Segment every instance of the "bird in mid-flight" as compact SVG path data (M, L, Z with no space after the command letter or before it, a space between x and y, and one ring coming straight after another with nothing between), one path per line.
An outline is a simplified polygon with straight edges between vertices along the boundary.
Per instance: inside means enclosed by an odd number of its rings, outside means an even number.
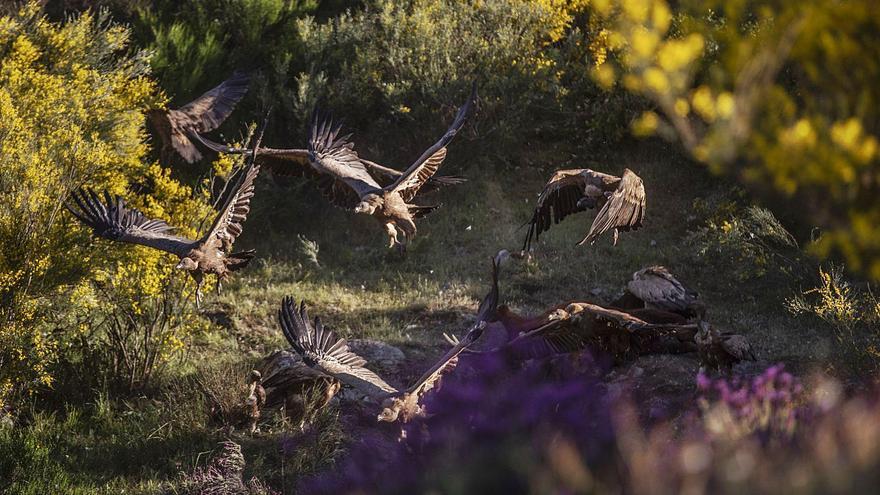
M202 155L190 139L190 135L208 132L220 126L247 92L250 81L250 74L236 71L231 77L186 105L178 109L152 109L147 111L147 116L162 141L162 152L165 157L172 148L188 163L193 163L201 159Z
M570 215L589 209L600 208L587 234L578 244L592 243L605 232L613 231L615 246L620 231L636 230L642 226L646 205L646 196L642 180L631 170L625 169L622 178L588 169L557 170L544 187L536 204L523 247L525 253L529 252L533 239L537 240L541 234Z
M354 145L349 139L350 135L341 135L341 126L316 110L312 116L310 137L307 150L259 148L260 160L275 172L284 175L301 175L313 179L325 197L335 206L373 216L382 224L389 239L389 249L396 246L402 251L417 232L415 221L438 207L417 205L411 202L419 193L445 185L460 183L463 179L456 177L433 177L446 158L447 147L465 123L476 101L476 85L474 85L467 102L460 107L455 118L443 136L429 148L408 168L402 172L362 159L354 149ZM215 151L231 153L245 153L242 149L228 147L214 143L193 132L193 137Z
M213 223L204 236L196 240L172 234L175 228L160 219L151 219L138 210L127 206L123 198L104 192L103 197L91 189L81 188L73 193L65 206L80 221L91 228L95 235L115 241L143 245L171 253L181 258L176 268L188 271L197 283L196 301L199 306L202 299L201 288L206 274L214 274L218 277L217 287L218 293L222 282L230 273L244 268L254 258L254 250L232 252L234 240L241 234L244 222L250 209L250 201L254 193L254 182L260 167L251 161L248 166L238 173L225 201L219 210Z

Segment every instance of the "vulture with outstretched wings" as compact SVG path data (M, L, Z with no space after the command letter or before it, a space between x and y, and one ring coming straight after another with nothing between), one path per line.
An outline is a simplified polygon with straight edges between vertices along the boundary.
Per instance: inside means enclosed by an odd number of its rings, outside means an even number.
M237 71L228 79L205 93L195 100L178 109L151 109L146 113L163 143L163 153L172 148L187 162L192 163L201 159L202 155L190 139L190 135L208 132L217 128L229 115L248 90L251 75Z
M531 248L532 241L537 239L554 224L558 223L568 216L589 209L600 208L587 234L578 244L592 243L605 232L612 231L615 246L620 231L636 230L642 226L646 205L646 195L642 180L631 170L625 169L622 178L588 169L572 169L556 171L545 186L537 201L523 247L523 252L528 252Z
M297 306L291 297L284 298L279 313L281 328L290 345L302 358L304 363L320 373L356 390L367 401L381 407L378 417L379 421L393 422L400 419L405 422L423 413L420 403L421 397L436 385L443 375L456 366L459 355L480 336L494 310L494 302L487 296L474 323L463 340L455 344L409 388L400 390L389 384L377 374L365 367L366 360L350 350L346 340L323 326L320 317L310 321L304 302Z
M67 209L80 221L91 228L95 235L115 241L142 245L171 253L181 258L176 268L188 271L197 283L196 300L199 306L202 298L201 289L206 273L218 276L217 289L219 293L221 283L230 273L246 267L254 256L254 250L232 252L233 243L242 231L244 222L250 209L250 201L254 193L254 182L260 167L251 160L248 166L238 173L225 201L220 208L212 225L201 239L196 240L172 234L174 228L163 220L149 218L138 210L127 206L124 199L118 196L114 197L105 191L102 196L90 189L82 188L72 193L70 201L66 202Z
M448 145L463 126L475 104L477 88L474 84L469 100L459 109L455 118L443 136L420 156L409 168L401 172L366 161L358 155L348 135L339 135L342 127L317 111L313 112L308 150L287 150L261 149L257 150L267 164L274 163L274 170L281 170L292 175L304 175L313 179L327 199L335 206L373 216L382 224L389 239L389 248L396 246L403 250L416 233L415 220L433 211L438 206L422 206L411 203L426 185L430 188L433 177L445 159ZM221 152L238 152L200 137L202 142ZM434 186L459 182L460 179L447 177L434 181ZM375 175L383 176L384 181L393 178L392 182L381 186ZM282 166L278 165L278 159L287 162Z
M686 288L667 268L658 265L644 268L634 273L631 280L627 284L626 291L623 296L613 303L612 306L625 309L637 309L642 308L673 313L687 317L695 317L705 312L705 307L697 292Z

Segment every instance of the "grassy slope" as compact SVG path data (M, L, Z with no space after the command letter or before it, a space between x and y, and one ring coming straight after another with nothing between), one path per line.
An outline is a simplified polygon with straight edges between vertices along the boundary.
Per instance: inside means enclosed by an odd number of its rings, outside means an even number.
M526 232L517 228L529 218L533 200L551 171L557 168L588 166L616 174L629 166L644 178L649 199L647 223L640 232L623 234L617 248L606 237L591 247L575 247L593 217L588 213L568 219L540 239L533 262L511 262L501 279L502 301L523 312L537 312L565 300L580 298L611 299L635 270L650 264L666 264L688 285L700 291L708 303L712 321L749 335L763 364L783 360L796 366L822 359L830 341L816 329L786 315L782 302L794 289L779 276L736 282L731 263L697 257L695 248L685 242L688 228L700 220L691 217L694 198L723 196L728 186L660 144L631 143L599 156L575 143L528 143L505 157L484 156L479 142L462 140L453 146L443 172L469 176L468 184L440 192L434 198L445 206L419 223L419 234L405 259L384 248L384 233L373 220L329 207L309 185L276 182L267 175L261 180L240 247L258 249L260 258L230 284L220 298L210 297L206 310L223 320L225 328L199 340L188 355L189 366L225 381L240 394L245 370L271 349L285 346L274 316L283 295L305 298L316 315L345 336L380 339L398 346L405 352L414 376L393 377L401 384L412 380L420 367L441 352L441 331L459 331L470 319L487 288L489 259L500 249L518 250ZM54 445L51 456L60 466L50 486L80 487L84 492L157 491L160 481L205 462L206 454L221 436L206 425L204 407L190 383L179 378L171 381L171 392L154 399L108 406L100 404L80 406L87 413L78 420L45 419L41 442ZM284 427L269 427L269 433L254 439L240 436L249 465L248 473L290 487L291 473L316 462L307 456L283 465L277 451ZM311 266L299 250L298 233L318 243L320 268ZM342 434L331 410L324 419L328 433ZM396 165L406 160L364 152L368 156ZM418 145L404 148L402 156L418 155Z

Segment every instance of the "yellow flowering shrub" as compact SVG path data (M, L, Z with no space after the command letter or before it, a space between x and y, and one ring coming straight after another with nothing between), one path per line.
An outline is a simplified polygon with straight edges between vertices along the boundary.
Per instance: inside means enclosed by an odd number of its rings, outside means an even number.
M204 213L206 202L168 176L168 171L143 161L148 149L144 132L144 109L162 102L162 97L146 74L147 60L145 53L129 51L127 30L100 15L84 14L60 24L45 19L37 2L29 2L16 13L0 17L0 389L25 391L37 384L52 384L51 365L58 342L72 332L87 332L88 321L102 321L88 311L103 311L106 315L123 304L142 312L171 282L167 256L141 248L91 240L89 233L64 210L63 203L72 189L84 185L126 196L149 215L156 215L189 230L192 212ZM117 295L112 301L93 291L99 284L109 284Z
M811 0L800 2L770 1L759 6L738 0L676 1L674 12L666 0L600 0L590 4L590 21L598 34L589 46L597 65L589 72L601 87L610 89L619 83L628 90L651 99L657 109L632 122L636 134L658 134L678 139L695 158L708 164L714 171L734 172L748 183L771 188L803 205L804 222L826 229L810 249L820 255L842 255L850 266L880 279L880 205L874 199L880 178L880 40L880 10L873 0L834 2Z

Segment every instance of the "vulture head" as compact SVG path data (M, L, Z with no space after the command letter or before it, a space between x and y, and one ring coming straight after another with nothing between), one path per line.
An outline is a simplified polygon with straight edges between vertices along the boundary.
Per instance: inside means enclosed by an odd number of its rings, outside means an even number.
M712 329L710 325L707 321L701 320L698 323L698 334L701 338L705 340L709 335Z
M377 417L377 421L382 422L395 422L404 406L404 403L402 399L398 397L389 397L383 401L382 405L383 409Z
M379 208L381 207L384 201L380 195L373 193L371 193L364 196L359 204L355 206L354 211L357 213L363 213L371 215Z
M183 257L180 261L175 267L177 269L181 269L189 271L194 271L198 269L198 265L196 261L188 257Z
M247 379L247 383L249 384L254 383L260 383L262 379L262 377L261 373L257 370L252 370L248 375Z
M578 200L576 207L581 210L595 209L597 205L597 198L595 197L585 196Z

